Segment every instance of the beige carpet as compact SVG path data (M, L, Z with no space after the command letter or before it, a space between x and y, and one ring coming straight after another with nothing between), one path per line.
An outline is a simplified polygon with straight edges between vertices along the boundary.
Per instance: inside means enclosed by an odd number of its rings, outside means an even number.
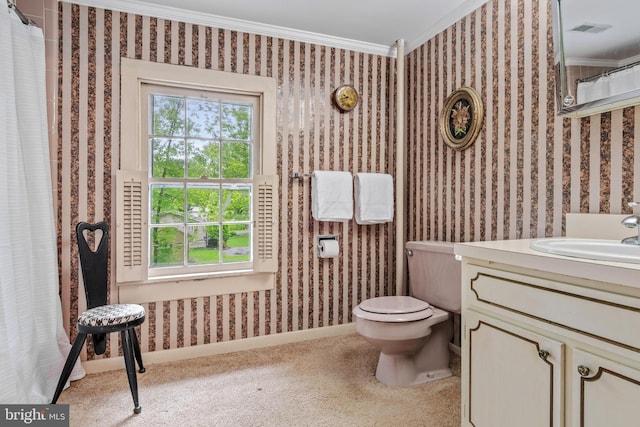
M145 374L138 374L141 414L133 415L133 404L124 370L90 375L74 383L62 393L58 403L69 403L71 426L351 426L424 426L443 427L460 425L460 392L459 357L452 358L453 377L408 388L389 387L378 382L374 375L377 358L376 350L358 335L347 335L267 348L200 358L186 361L149 365Z

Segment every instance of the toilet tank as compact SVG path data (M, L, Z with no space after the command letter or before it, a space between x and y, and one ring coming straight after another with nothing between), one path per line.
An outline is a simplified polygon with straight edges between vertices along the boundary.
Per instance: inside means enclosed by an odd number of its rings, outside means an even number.
M408 260L409 280L409 294L439 308L452 312L459 313L461 308L461 262L456 260L453 250L454 242L420 241L408 241L405 246Z

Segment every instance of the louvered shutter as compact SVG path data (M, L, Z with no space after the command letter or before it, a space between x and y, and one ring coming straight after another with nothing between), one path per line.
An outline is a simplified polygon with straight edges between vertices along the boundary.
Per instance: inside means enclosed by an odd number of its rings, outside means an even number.
M254 271L259 272L278 272L279 230L278 191L278 175L261 175L254 178L254 252L253 263Z
M148 197L147 172L119 170L116 173L116 195L117 199L116 218L116 250L117 254L116 277L118 283L138 281L143 281L147 279L147 233L147 203Z

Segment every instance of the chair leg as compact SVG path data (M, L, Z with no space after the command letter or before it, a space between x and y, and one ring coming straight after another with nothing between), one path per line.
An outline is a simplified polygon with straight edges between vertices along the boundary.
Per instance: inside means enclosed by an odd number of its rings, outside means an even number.
M126 370L131 391L134 403L134 413L138 415L141 411L141 408L139 404L138 397L137 380L136 376L134 356L129 334L127 330L123 330L121 333L122 344Z
M78 332L68 356L64 366L60 377L51 403L54 404L56 403L68 379L79 355L82 347L88 334L84 333Z
M146 370L143 365L143 363L139 344L136 333L134 327L128 330L130 338L134 352L135 358L138 364L139 368L139 373L144 373Z
M92 334L92 338L94 346L94 352L97 356L98 355L104 354L106 350L106 346L107 334Z

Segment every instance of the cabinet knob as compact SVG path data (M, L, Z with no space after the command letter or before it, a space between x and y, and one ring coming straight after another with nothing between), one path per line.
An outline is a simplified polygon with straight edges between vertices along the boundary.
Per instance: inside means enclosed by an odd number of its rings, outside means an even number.
M538 354L541 359L545 361L547 361L547 359L550 353L548 351L539 349L541 350L538 350Z
M590 371L591 370L587 367L583 365L579 365L577 368L577 370L580 376L585 377L589 375Z

